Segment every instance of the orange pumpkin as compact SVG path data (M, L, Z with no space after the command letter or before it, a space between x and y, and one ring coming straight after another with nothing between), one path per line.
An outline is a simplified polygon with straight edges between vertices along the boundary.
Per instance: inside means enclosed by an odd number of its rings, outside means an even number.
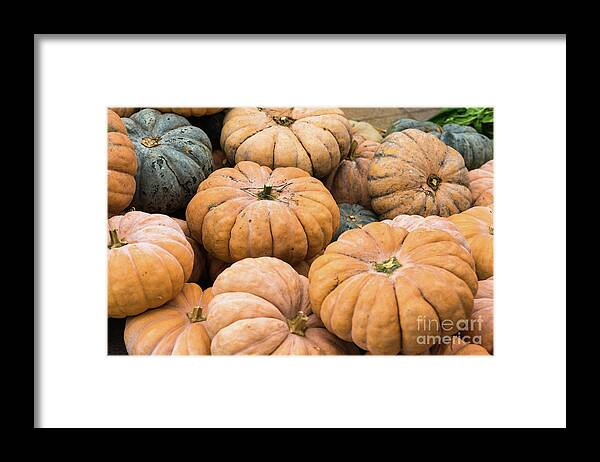
M108 316L118 318L136 315L148 309L160 306L176 296L192 273L194 255L192 249L179 225L172 219L165 215L133 211L125 214L112 217L108 221Z
M138 111L138 108L130 108L112 107L108 109L114 112L120 117L128 117Z
M212 298L212 292L210 288L203 292L199 285L192 283L186 283L178 295L159 308L148 311L137 316L127 318L125 325L124 336L125 345L129 355L210 355L210 338L205 328L208 304Z
M386 130L379 130L372 125L367 122L363 121L359 121L349 120L353 137L361 136L367 140L373 141L379 144L382 142L383 138L382 134Z
M107 126L108 136L108 212L112 215L116 214L124 210L131 202L135 193L136 186L135 177L137 169L137 160L134 147L127 134L127 131L121 119L115 112L108 110L108 122Z
M491 354L493 354L493 310L494 306L493 295L493 276L487 279L479 282L478 290L474 302L473 312L467 326L465 333L473 343L476 341Z
M480 167L480 168L469 171L470 189L473 199L473 206L492 206L494 201L493 185L494 181L493 160L490 160Z
M325 183L327 187L332 194L338 204L344 203L351 204L358 204L368 209L371 209L371 199L369 195L367 180L369 167L375 153L379 147L379 143L367 139L359 135L355 135L350 150L342 160L336 169L330 174Z
M349 151L352 138L350 124L340 109L334 108L234 108L225 116L221 133L221 146L229 160L230 164L234 165L242 161L252 161L272 169L280 167L296 167L302 169L317 178L323 178L330 174Z
M270 257L244 259L234 264L219 275L212 288L214 297L209 305L206 326L212 339L211 350L212 355L336 355L358 353L357 349L354 345L344 342L326 330L311 308L308 295L308 279L298 274L291 266L280 260Z
M155 108L163 113L174 113L186 117L199 117L214 114L222 111L225 108L214 108L196 107L188 108L178 107L173 108Z
M237 164L235 168L223 168L214 172L200 184L197 192L186 208L186 219L192 235L212 256L230 264L247 257L273 256L293 265L314 257L328 245L339 223L340 216L338 207L330 193L319 180L311 177L303 170L292 167L272 170L252 162L243 161Z
M311 305L326 327L337 336L375 354L421 354L433 344L436 336L456 334L463 320L470 318L473 306L473 297L478 287L473 257L445 231L418 229L412 232L376 221L361 228L347 231L325 249L325 253L314 261L309 272Z
M408 129L401 132L393 132L385 138L375 154L369 168L368 177L368 189L371 200L371 208L383 219L392 219L401 214L427 216L432 215L447 216L458 213L471 207L472 197L469 188L468 174L462 155L431 134L415 129Z
M492 276L494 271L493 264L493 213L490 207L477 206L469 209L459 214L448 217L458 228L468 242L476 264L478 278L481 280L486 279Z
M196 240L192 238L186 221L184 220L172 217L180 227L184 233L188 242L192 248L194 255L194 260L192 272L187 282L199 282L204 275L207 264L205 252L203 248Z

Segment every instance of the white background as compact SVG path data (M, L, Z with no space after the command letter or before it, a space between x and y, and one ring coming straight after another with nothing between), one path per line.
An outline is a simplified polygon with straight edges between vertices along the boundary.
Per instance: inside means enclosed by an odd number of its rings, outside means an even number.
M532 40L368 38L314 40L186 39L63 39L38 36L36 71L40 84L36 91L39 124L36 128L38 173L37 260L39 266L37 319L38 409L35 425L45 427L304 427L449 427L566 426L566 178L566 38ZM105 221L106 211L106 106L144 107L149 105L230 107L239 105L383 107L495 106L495 357L325 357L321 358L107 357Z

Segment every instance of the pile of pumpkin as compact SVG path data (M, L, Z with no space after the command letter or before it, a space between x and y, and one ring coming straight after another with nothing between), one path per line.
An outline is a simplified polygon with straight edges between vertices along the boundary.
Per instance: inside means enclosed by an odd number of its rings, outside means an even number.
M254 108L113 108L108 110L108 317L126 318L124 340L128 354L230 355L235 354L287 355L399 354L484 355L493 353L493 142L470 127L400 119L384 132L364 122L351 121L337 108Z

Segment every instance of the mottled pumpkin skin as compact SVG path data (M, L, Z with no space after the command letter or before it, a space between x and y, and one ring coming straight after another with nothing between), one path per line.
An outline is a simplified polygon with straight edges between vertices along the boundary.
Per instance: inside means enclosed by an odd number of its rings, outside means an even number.
M148 309L155 308L165 303L177 295L191 275L194 256L192 249L179 225L170 217L160 214L148 214L137 210L109 218L107 229L109 235L107 256L108 260L108 316L118 318L140 314ZM115 232L122 246L114 246L109 231Z
M493 275L493 213L490 207L477 206L469 209L459 214L448 217L458 228L468 242L475 261L479 280L487 279Z
M107 109L114 111L119 117L128 117L130 116L139 110L138 108L111 108L113 107Z
M347 231L325 249L325 253L314 261L309 272L309 286L311 305L328 330L344 340L353 342L361 348L375 354L420 354L432 346L433 339L426 336L453 335L472 312L474 295L478 289L473 257L445 231L420 229L411 232L375 221L359 229ZM446 323L442 331L442 322Z
M144 109L123 120L135 148L138 164L136 179L137 186L132 205L138 210L153 213L171 213L186 206L195 193L198 186L212 171L212 149L210 141L206 135L200 128L191 126L184 117L174 114L164 114L152 109Z
M334 235L333 240L337 240L342 233L351 229L360 228L366 224L378 221L378 217L371 211L357 204L339 204L340 212L340 224Z
M212 292L210 288L203 292L199 285L192 283L186 283L181 291L171 300L159 308L148 311L137 316L127 318L124 331L124 342L129 355L210 355L210 348L211 340L205 327L205 319L208 313L208 304L212 298Z
M473 127L454 124L447 124L442 127L442 132L440 139L445 143L458 151L463 156L465 165L468 170L476 169L478 168L493 158L493 141L476 131Z
M329 244L339 223L339 208L330 193L320 181L311 177L305 171L293 167L272 169L245 161L237 164L235 168L223 168L214 172L199 186L198 191L186 209L186 219L192 235L212 256L230 264L248 257L273 256L293 265L314 257ZM265 185L272 187L268 197L264 197Z
M359 204L364 207L370 209L371 205L371 199L369 195L367 178L370 164L380 144L366 139L360 135L356 135L353 140L350 151L342 160L338 166L328 177L325 182L326 186L332 194L338 204L344 203L351 204Z
M108 211L110 215L118 214L128 207L132 200L135 193L136 187L135 177L137 169L137 162L134 147L128 136L126 128L120 118L114 111L107 110L108 152Z
M223 111L224 108L216 108L194 107L190 108L178 107L173 108L154 108L161 112L166 113L172 113L180 115L186 117L200 117L217 113Z
M187 282L194 283L198 283L204 275L206 271L207 261L205 252L203 248L196 240L192 238L187 222L184 220L172 217L180 227L184 233L188 242L192 248L194 255L194 260L192 272Z
M431 216L423 217L419 215L400 215L391 220L383 220L382 222L394 227L403 228L409 231L413 231L417 229L436 229L447 232L455 239L457 243L470 252L470 246L456 225L445 217Z
M376 152L369 168L368 177L368 189L371 200L371 209L383 219L392 219L401 214L427 216L431 215L446 216L458 213L469 208L473 202L469 186L468 172L461 155L432 135L416 129L408 129L401 132L392 133L386 137Z
M494 185L494 169L493 165L494 161L490 160L480 167L480 168L469 171L470 189L472 194L474 206L493 206L494 200L493 183Z
M413 119L407 118L402 118L392 123L386 132L386 136L392 133L397 132L401 132L407 129L417 129L427 133L430 133L438 137L442 134L442 130L439 125L432 122L426 121L421 121Z
M454 336L450 344L438 344L432 347L428 352L432 355L481 355L488 356L490 355L486 349L480 345L467 343L458 337Z
M340 109L334 108L234 108L226 114L221 135L221 146L232 165L245 161L252 161L269 168L288 167L297 167L317 178L325 178L336 168L340 161L349 151L352 138L350 124Z
M359 136L363 137L364 139L378 143L381 143L383 139L382 132L367 122L363 121L359 121L349 120L351 128L352 136L355 138Z
M214 299L210 302L206 324L209 334L212 338L211 351L212 355L331 355L356 354L359 350L353 345L343 341L326 330L318 318L312 311L309 300L307 278L298 274L291 266L280 260L269 257L249 258L235 263L220 274L212 287ZM296 324L301 315L305 316L301 324Z

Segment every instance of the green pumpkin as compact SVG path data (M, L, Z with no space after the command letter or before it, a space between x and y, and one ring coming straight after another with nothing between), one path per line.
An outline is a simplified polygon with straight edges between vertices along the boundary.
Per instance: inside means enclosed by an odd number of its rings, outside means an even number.
M186 207L188 203L195 194L199 184L212 172L211 142L203 130L190 124L186 118L175 114L167 113L163 114L155 109L144 109L127 118L122 118L135 149L138 163L136 178L136 192L131 204L136 210L151 213L170 213Z
M493 141L484 135L477 132L473 127L454 124L447 124L442 127L442 133L439 138L447 145L457 150L463 157L467 170L477 169L493 158Z
M340 214L340 224L333 237L333 241L337 240L342 233L351 229L360 228L365 225L372 222L378 221L378 218L376 214L358 204L344 204L339 204Z
M431 133L437 136L437 135L441 134L442 130L439 125L432 122L415 120L415 119L404 118L395 121L391 125L387 130L385 136L386 136L394 132L400 132L404 130L412 128L420 130L424 132Z

